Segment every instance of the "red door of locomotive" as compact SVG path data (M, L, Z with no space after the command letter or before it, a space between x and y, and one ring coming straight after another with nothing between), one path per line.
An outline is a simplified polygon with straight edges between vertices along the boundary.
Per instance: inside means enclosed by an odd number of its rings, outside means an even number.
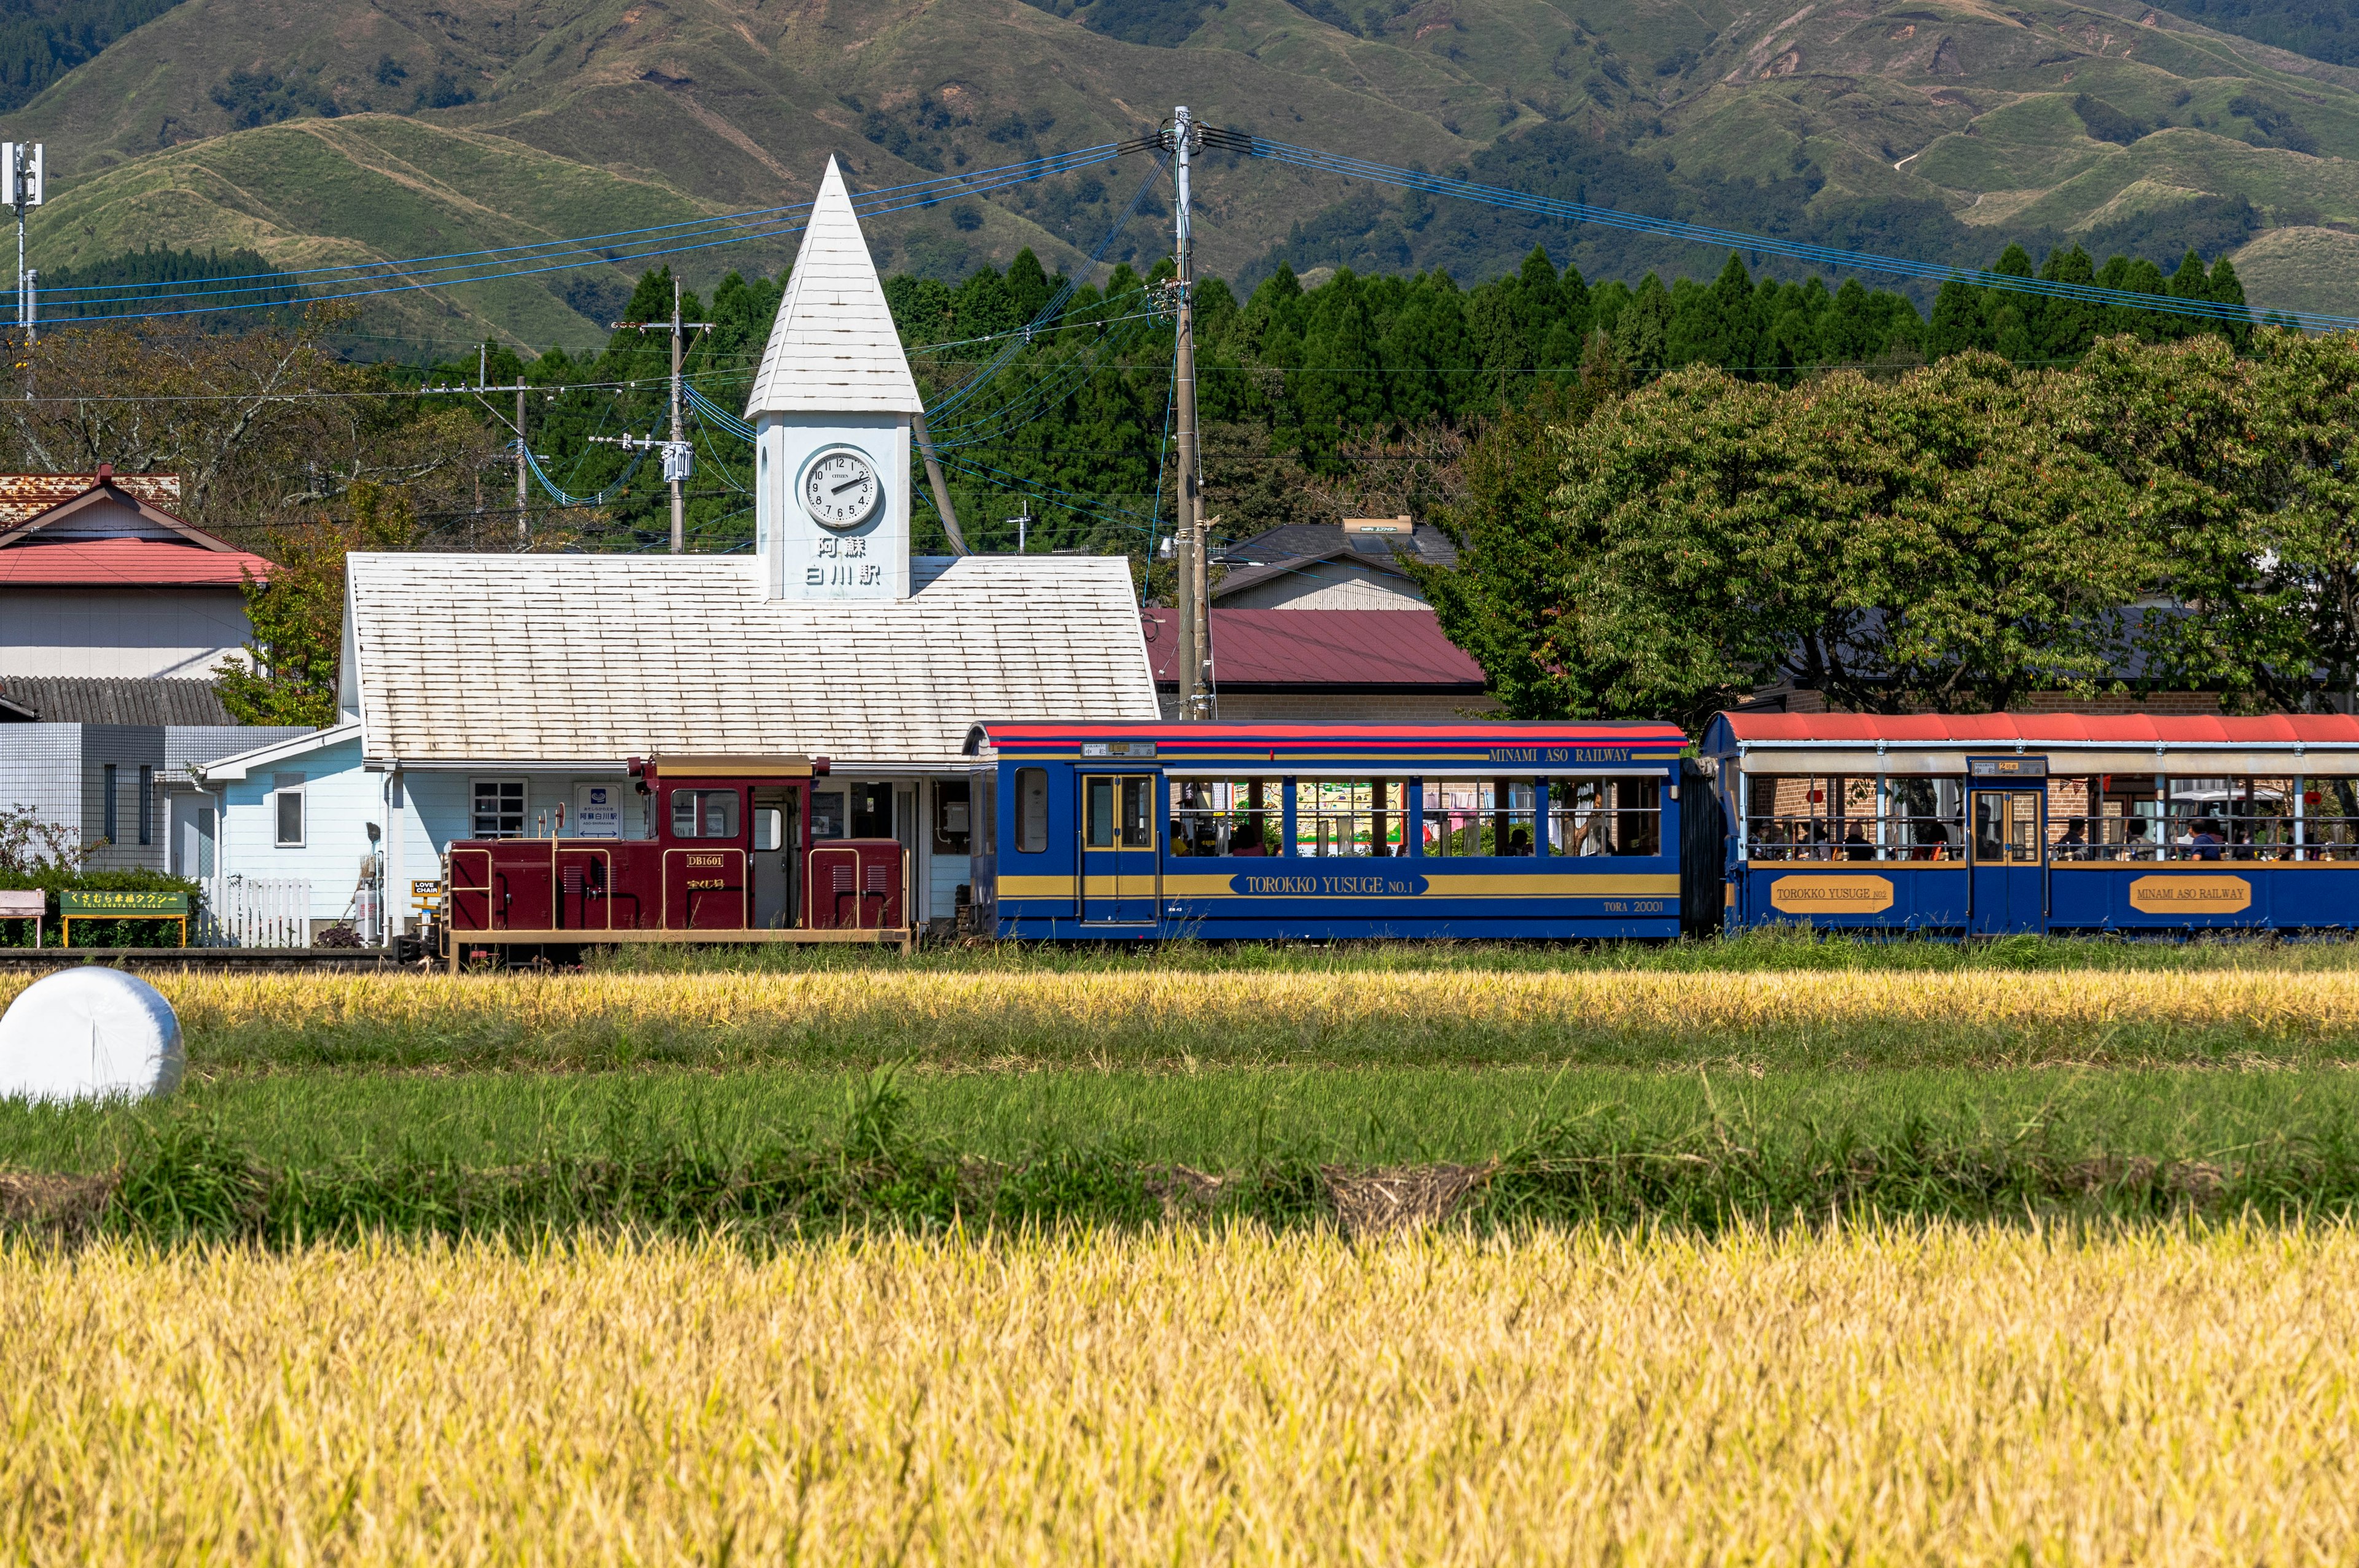
M667 785L663 816L665 840L662 866L664 927L675 930L744 930L750 925L749 889L745 803L741 787Z

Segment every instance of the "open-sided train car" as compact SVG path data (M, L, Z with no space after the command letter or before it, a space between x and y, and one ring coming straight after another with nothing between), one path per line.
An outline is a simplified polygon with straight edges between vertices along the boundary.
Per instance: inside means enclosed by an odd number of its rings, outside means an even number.
M1721 822L1676 727L1652 723L1234 724L1231 723L986 723L971 737L982 836L973 868L981 928L1015 938L1664 937L1717 924Z
M635 759L628 765L633 787L613 820L575 823L570 836L561 814L528 836L454 841L446 851L443 951L453 968L471 952L615 944L914 940L902 899L908 872L904 847L895 839L815 838L811 820L811 781L828 771L824 757L717 755Z
M2349 929L2359 924L2359 719L2336 714L2256 718L2021 714L1891 716L1734 712L1716 717L1699 748L1729 825L1723 895L1732 929L1797 921L1819 927L1984 935L2051 931L2185 932L2210 929Z

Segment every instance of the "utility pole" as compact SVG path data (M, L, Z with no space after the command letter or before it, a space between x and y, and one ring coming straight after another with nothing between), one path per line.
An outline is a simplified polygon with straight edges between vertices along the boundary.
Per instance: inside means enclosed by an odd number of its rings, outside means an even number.
M517 513L517 542L519 549L527 548L529 544L527 478L526 389L520 374L516 389L516 483Z
M682 322L682 286L676 276L673 279L673 308L668 326L670 335L669 438L662 447L661 461L665 479L669 481L670 503L670 553L679 555L685 551L684 482L692 475L692 450L685 439L682 406L682 371L685 331L710 331L716 324L708 322ZM609 323L614 330L661 329L666 323L626 321Z
M37 328L27 268L27 209L45 201L45 147L42 144L0 143L0 203L15 209L17 236L16 293L19 326L25 330L29 343Z
M1211 717L1210 693L1205 682L1210 665L1209 603L1206 592L1207 563L1201 510L1197 392L1192 327L1192 267L1190 211L1190 159L1197 133L1190 112L1185 105L1175 108L1173 138L1176 211L1177 319L1175 351L1175 421L1179 462L1174 555L1180 607L1178 683L1179 718L1189 721Z

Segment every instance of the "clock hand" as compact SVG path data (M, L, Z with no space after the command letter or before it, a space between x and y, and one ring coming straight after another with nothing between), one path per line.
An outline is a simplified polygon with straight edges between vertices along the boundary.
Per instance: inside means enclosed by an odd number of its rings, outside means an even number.
M840 494L844 491L867 482L864 477L857 479L834 486L832 491L831 494Z

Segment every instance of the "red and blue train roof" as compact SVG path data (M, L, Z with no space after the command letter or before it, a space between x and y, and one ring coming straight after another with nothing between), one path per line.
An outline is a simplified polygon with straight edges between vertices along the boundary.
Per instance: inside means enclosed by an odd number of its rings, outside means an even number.
M1675 763L1687 741L1678 726L1657 722L1445 722L1417 724L1366 722L1246 723L1147 721L1099 722L989 722L977 728L1003 759L1093 761L1119 759L1182 765L1247 764L1340 767L1362 765L1386 772L1414 772L1419 767L1495 767L1509 771L1638 762Z

